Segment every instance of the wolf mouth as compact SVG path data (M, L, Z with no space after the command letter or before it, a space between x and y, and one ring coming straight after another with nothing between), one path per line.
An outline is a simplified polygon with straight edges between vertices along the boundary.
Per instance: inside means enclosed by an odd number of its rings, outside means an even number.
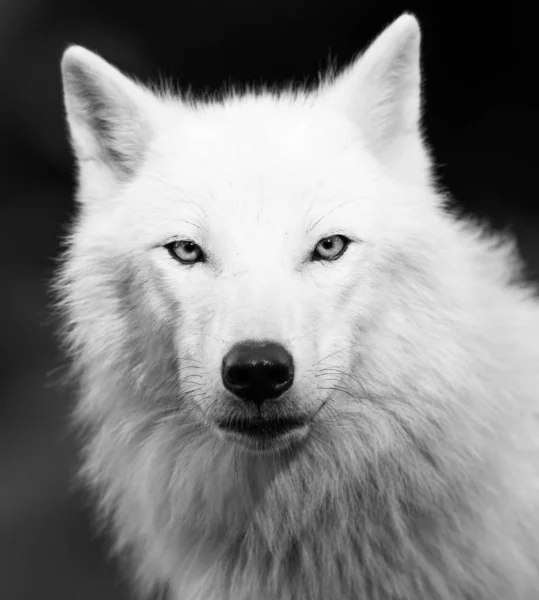
M218 422L218 426L222 429L232 432L260 438L272 438L280 436L305 425L305 420L300 418L286 418L264 419L246 419L232 418L230 419L222 420Z

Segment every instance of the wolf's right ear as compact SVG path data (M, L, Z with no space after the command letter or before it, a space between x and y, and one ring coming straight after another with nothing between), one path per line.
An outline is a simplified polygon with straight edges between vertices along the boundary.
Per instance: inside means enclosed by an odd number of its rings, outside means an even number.
M430 182L431 161L423 140L420 123L421 111L420 25L412 14L403 14L385 29L354 63L320 88L319 98L358 126L367 147L395 174L402 178L423 183Z
M65 51L61 64L65 104L73 147L79 163L81 180L85 178L85 170L89 168L96 175L96 168L101 179L124 181L133 176L143 159L152 131L149 115L153 104L156 100L149 92L122 74L99 56L79 46L72 46Z

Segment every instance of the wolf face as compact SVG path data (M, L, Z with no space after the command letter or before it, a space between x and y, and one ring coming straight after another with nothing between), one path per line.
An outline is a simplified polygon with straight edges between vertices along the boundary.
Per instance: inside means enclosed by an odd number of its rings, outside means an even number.
M91 288L84 291L87 309L93 312L103 303L103 314L115 315L119 347L128 355L146 355L157 332L160 360L176 365L177 387L169 400L190 406L194 418L217 435L260 450L265 447L260 436L233 435L253 424L287 421L295 435L279 436L282 442L303 438L319 411L341 402L340 413L356 412L367 391L353 374L359 360L367 372L370 333L380 322L402 277L392 278L396 270L411 271L406 262L420 262L425 228L437 217L428 186L429 163L419 132L419 31L414 17L404 16L392 25L350 69L310 94L302 92L233 96L222 102L197 104L151 94L84 49L69 48L63 62L68 117L80 167L79 199L84 207L73 252L81 264L97 255L101 265L84 265L76 272L79 281L84 270ZM253 367L255 357L244 353L243 385L254 386L256 399L247 402L229 382L224 369L233 347L276 346L289 364L280 395L259 387L271 379L271 356L259 355L258 364L269 363L267 369ZM410 278L408 290L418 290L417 274ZM142 363L131 371L145 377ZM267 447L278 448L278 438ZM402 345L397 338L386 344ZM113 295L117 305L107 306Z

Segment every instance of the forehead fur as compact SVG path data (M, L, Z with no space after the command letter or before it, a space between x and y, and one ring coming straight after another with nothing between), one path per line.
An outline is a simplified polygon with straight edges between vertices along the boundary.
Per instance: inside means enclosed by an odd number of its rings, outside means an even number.
M161 194L142 200L160 210L160 197L169 209L172 198L196 201L203 206L227 214L232 210L244 215L251 210L268 212L293 210L304 211L319 202L328 208L328 201L341 203L374 195L382 184L379 167L362 146L361 136L340 116L304 100L278 99L268 97L233 99L222 104L191 108L170 102L165 109L167 127L158 132L138 177L137 186L164 187Z

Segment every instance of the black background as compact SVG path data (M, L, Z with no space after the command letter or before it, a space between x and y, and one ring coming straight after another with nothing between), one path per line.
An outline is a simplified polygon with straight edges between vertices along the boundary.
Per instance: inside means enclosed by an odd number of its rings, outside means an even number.
M311 79L332 60L342 65L405 9L416 13L422 25L428 138L434 149L442 182L466 211L481 215L497 226L514 230L533 275L539 262L539 219L536 170L539 113L536 90L537 56L531 9L514 2L505 6L478 2L386 2L370 0L307 0L151 1L141 4L125 0L3 0L0 4L0 292L0 600L109 600L129 597L117 569L105 563L105 541L93 534L82 494L73 493L71 481L76 464L75 444L66 426L73 391L57 386L61 362L49 317L47 289L62 228L72 211L73 166L64 125L59 67L62 50L70 43L83 44L141 79L173 78L177 85L212 90L227 82L279 82L294 78Z

